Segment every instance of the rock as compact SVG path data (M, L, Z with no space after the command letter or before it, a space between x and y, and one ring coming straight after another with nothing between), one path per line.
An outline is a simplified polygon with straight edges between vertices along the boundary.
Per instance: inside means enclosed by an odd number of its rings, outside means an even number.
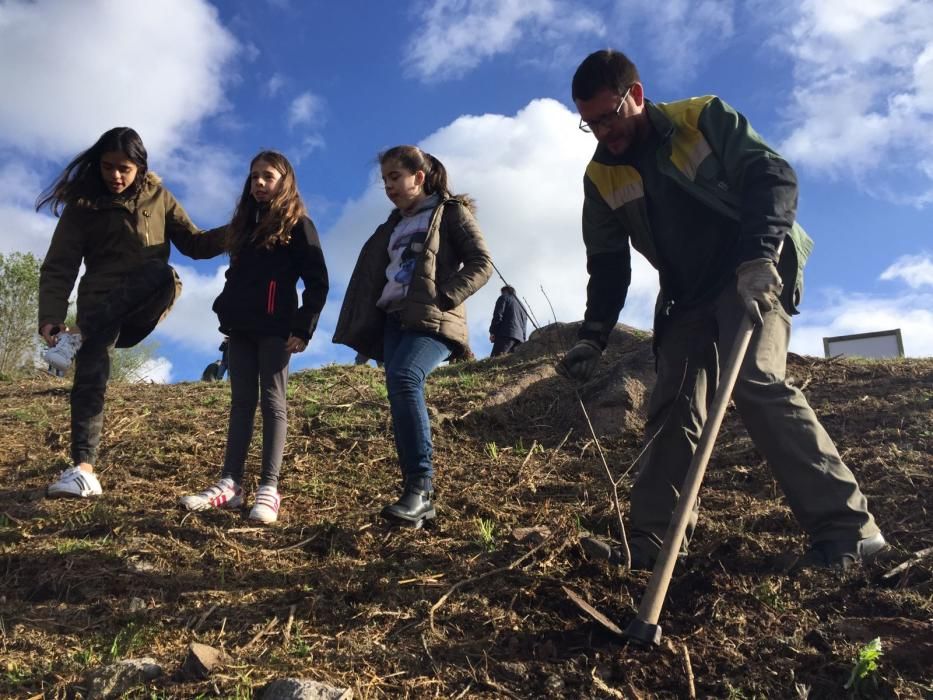
M545 526L532 526L528 527L515 528L511 531L511 535L515 542L533 545L537 545L552 535L550 529Z
M148 608L146 603L142 598L134 597L130 599L128 606L129 613L134 613Z
M350 700L353 691L343 688L336 688L316 681L290 678L273 681L266 685L258 696L259 700Z
M134 687L151 681L162 675L163 669L154 659L146 657L138 659L126 659L110 665L89 671L86 678L86 684L88 688L87 700L102 700L119 697Z
M205 644L192 642L189 646L187 655L180 670L180 675L187 680L206 680L214 670L222 666L226 660L224 653L220 650Z

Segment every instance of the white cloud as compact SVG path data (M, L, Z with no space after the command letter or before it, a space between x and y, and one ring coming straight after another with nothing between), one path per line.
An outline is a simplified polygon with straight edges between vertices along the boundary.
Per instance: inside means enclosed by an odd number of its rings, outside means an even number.
M170 175L173 183L182 184L183 193L173 192L196 225L202 228L209 228L227 223L231 218L248 173L249 161L239 157L224 146L201 143L192 143L176 150L163 159L153 159L153 169L164 167L165 173Z
M734 0L670 0L660 3L647 3L640 0L616 0L612 14L611 26L614 44L624 46L636 41L646 47L663 68L660 77L669 84L680 85L694 77L701 61L708 60L718 47L724 47L735 31L734 23L735 5ZM638 63L638 56L630 57Z
M53 159L70 156L91 145L102 132L115 125L129 124L139 132L151 153L167 152L186 140L200 121L224 107L223 84L238 43L220 23L216 9L204 0L165 0L157 3L135 2L48 0L8 0L0 6L0 145L27 152L38 151Z
M139 383L170 383L172 380L172 372L173 366L170 360L165 357L157 357L144 362L135 373L134 382Z
M933 286L933 258L928 254L902 256L882 272L880 279L885 280L901 279L909 286L914 289L924 286Z
M0 252L28 252L40 257L44 256L57 221L54 217L44 214L36 213L33 207L36 197L42 188L39 176L20 162L11 160L0 164Z
M512 50L523 41L535 41L550 48L575 35L603 35L603 26L597 15L579 6L573 6L561 0L432 0L414 13L418 28L407 40L409 48L403 61L408 72L425 82L460 77L489 58Z
M227 264L219 266L213 273L202 274L192 267L185 264L178 264L176 259L173 265L178 273L183 285L181 296L176 302L169 316L156 328L155 337L167 339L185 348L202 352L214 353L221 337L216 316L211 309L214 299L222 292Z
M927 137L933 127L933 5L927 0L883 0L855 5L847 0L805 0L793 9L791 22L785 21L774 44L790 54L794 62L793 110L788 115L792 130L780 150L795 162L830 174L851 176L868 193L895 202L922 206L933 202L933 140Z
M288 124L290 128L294 128L298 126L314 126L322 114L323 108L323 100L311 92L307 91L292 100L288 110Z
M265 87L267 94L271 97L275 97L286 84L286 79L281 73L274 73L269 79Z
M794 353L823 356L823 337L888 330L899 328L902 333L905 355L915 357L933 357L933 294L914 293L888 296L875 296L867 294L854 294L850 291L828 290L823 293L818 301L819 307L813 310L806 308L814 302L812 293L801 315L795 319L790 348Z
M469 192L477 201L477 218L498 269L529 304L541 325L554 320L541 286L553 304L557 321L581 320L585 308L586 262L581 233L582 177L596 142L576 128L579 117L554 100L535 100L513 116L494 115L464 116L426 138L420 145L438 157L447 167L454 192ZM330 272L333 299L342 299L345 287L362 245L392 209L374 170L369 187L359 199L347 202L335 226L324 237L323 245ZM646 329L651 326L658 274L638 255L633 262L633 282L621 321ZM502 281L495 277L467 303L473 349L480 357L489 353L488 324ZM327 313L336 316L337 304L332 301ZM321 325L330 325L329 316Z

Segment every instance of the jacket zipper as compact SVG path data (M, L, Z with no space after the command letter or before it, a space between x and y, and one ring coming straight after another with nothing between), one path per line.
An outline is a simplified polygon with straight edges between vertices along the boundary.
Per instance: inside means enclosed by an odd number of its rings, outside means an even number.
M274 313L275 307L276 281L272 279L269 283L267 297L267 314L271 315Z

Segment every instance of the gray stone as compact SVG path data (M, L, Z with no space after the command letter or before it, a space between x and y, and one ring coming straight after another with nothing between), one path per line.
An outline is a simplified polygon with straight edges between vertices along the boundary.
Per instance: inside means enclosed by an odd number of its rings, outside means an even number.
M541 543L551 535L551 530L545 526L532 526L530 527L522 527L513 529L511 533L512 538L518 543L523 543L532 545L536 545Z
M107 666L89 671L86 678L88 690L87 700L103 700L119 697L129 690L139 685L148 683L162 675L163 669L154 659L147 657L138 659L126 659Z
M350 700L352 693L351 689L333 687L313 680L287 678L274 681L265 686L259 700Z
M192 642L189 646L187 656L181 667L181 674L185 679L194 680L206 680L214 670L222 666L226 660L222 651L208 645Z

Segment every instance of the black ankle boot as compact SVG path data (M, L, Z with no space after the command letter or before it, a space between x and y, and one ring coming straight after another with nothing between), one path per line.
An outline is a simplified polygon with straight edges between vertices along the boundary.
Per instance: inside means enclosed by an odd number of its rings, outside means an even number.
M380 515L387 520L406 527L420 528L426 521L433 520L436 516L435 509L431 500L433 496L432 481L430 477L414 477L406 480L403 493L397 502L383 508Z

